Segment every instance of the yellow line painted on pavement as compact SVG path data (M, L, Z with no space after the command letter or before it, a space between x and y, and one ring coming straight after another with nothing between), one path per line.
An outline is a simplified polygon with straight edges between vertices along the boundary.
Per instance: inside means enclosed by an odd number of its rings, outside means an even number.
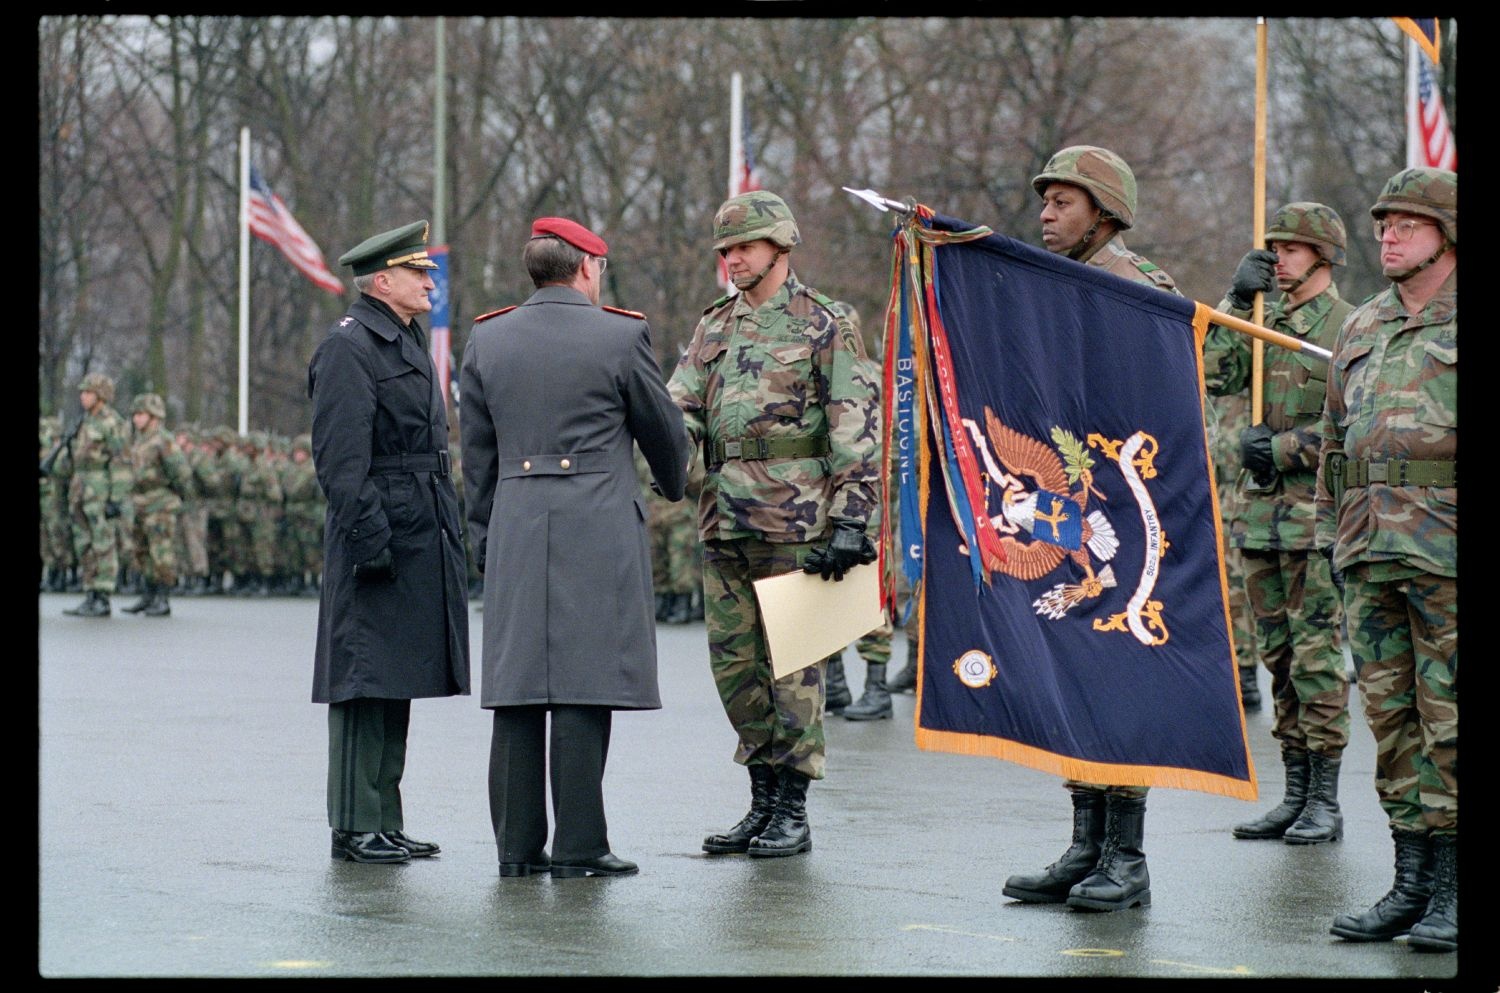
M272 968L295 969L317 969L330 967L332 963L328 961L304 960L282 960L268 963Z
M1076 949L1063 949L1060 954L1081 957L1124 957L1125 951L1115 949L1093 948L1078 948Z
M1248 966L1219 967L1199 965L1192 963L1178 962L1171 960L1149 960L1154 964L1174 965L1189 971L1231 975L1253 975L1252 970Z
M901 930L907 931L920 930L931 931L1012 943L1018 939L1011 937L967 931L942 925L912 924L903 926Z

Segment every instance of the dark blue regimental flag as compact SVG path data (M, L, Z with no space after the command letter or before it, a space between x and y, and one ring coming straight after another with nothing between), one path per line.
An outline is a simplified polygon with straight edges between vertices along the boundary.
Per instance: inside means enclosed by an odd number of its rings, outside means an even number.
M1216 501L1202 409L1201 343L1208 317L1192 301L1050 254L1002 235L934 246L924 258L931 360L922 364L929 403L919 451L924 560L919 608L921 656L916 742L923 748L998 757L1086 782L1185 788L1250 799L1256 795L1232 649ZM969 444L982 495L944 481L959 435ZM986 524L954 518L983 513L1001 549L981 555L983 582L976 584L971 540ZM972 227L931 213L915 222L938 232Z

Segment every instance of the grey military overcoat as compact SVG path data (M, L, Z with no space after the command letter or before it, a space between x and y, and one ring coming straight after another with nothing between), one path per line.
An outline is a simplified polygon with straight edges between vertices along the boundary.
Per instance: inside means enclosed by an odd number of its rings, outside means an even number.
M633 463L632 442L638 444L665 496L675 501L683 496L689 447L681 413L666 392L645 319L596 307L576 288L549 285L536 291L524 304L477 321L466 348L461 371L461 435L470 540L484 577L482 707L565 704L631 709L659 709L653 601L645 502Z
M329 703L358 698L408 699L469 693L469 647L465 557L457 499L451 478L442 471L447 460L447 415L430 357L387 307L366 295L329 329L310 362L308 389L313 402L312 451L319 484L327 498L323 572L312 701ZM395 580L371 584L356 584L351 569L388 545L395 560Z

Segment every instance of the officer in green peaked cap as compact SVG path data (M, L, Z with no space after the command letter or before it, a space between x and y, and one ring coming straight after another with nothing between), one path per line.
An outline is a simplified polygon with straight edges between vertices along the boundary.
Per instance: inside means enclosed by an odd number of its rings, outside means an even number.
M439 267L427 254L429 223L424 219L371 237L343 254L338 261L341 266L351 266L355 277L378 272L396 266L423 269L435 269Z

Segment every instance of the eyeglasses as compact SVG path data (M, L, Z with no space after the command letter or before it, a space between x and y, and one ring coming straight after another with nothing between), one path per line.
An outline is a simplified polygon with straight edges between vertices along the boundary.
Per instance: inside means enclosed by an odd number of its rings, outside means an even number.
M599 275L602 276L608 265L608 259L603 257L596 257L594 258L598 266Z
M1373 229L1376 240L1383 241L1387 231L1394 230L1397 242L1409 242L1419 227L1438 226L1432 222L1408 218L1393 222L1389 222L1382 218L1374 219Z

